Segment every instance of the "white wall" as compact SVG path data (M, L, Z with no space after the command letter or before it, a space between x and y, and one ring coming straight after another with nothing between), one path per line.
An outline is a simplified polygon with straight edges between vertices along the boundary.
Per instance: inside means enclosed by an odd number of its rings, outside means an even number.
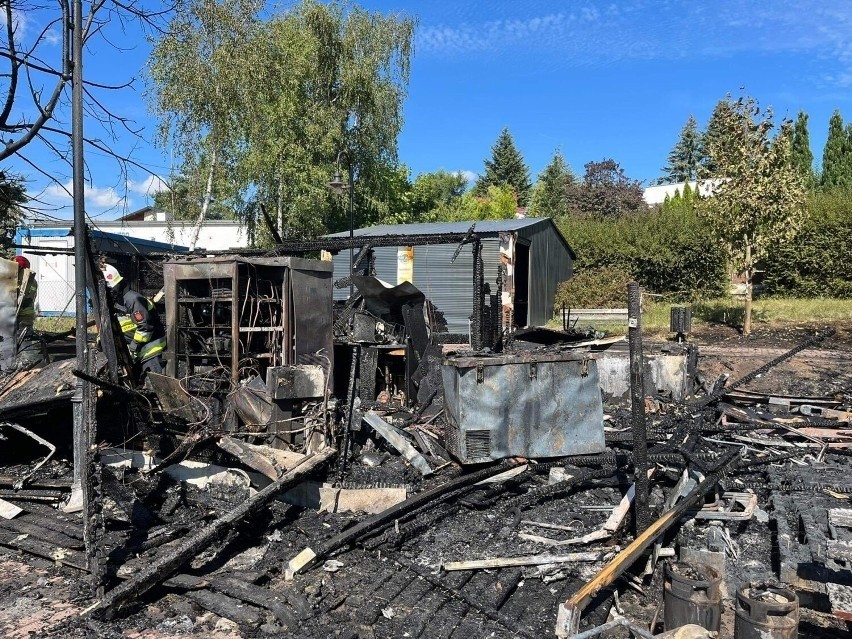
M662 204L667 196L673 197L676 191L683 193L684 187L684 183L676 184L652 186L645 189L643 193L643 197L646 203L651 206ZM701 182L699 192L702 197L706 197L712 195L712 190L719 180L706 180ZM694 191L699 182L694 181L690 181L689 186Z
M195 226L194 222L165 221L117 222L98 222L98 229L107 232L187 247L191 245ZM245 248L249 245L245 227L237 221L209 221L202 226L196 244L196 248L214 251L236 248Z

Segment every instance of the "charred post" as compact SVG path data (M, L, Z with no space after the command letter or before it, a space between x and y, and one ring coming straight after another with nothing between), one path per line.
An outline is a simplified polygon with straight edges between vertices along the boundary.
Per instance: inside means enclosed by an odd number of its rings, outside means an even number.
M640 534L648 527L650 520L648 501L649 491L647 448L647 430L644 397L644 381L642 351L640 292L638 282L631 282L628 286L628 323L630 362L630 383L633 441L633 455L636 490L635 506L636 536Z

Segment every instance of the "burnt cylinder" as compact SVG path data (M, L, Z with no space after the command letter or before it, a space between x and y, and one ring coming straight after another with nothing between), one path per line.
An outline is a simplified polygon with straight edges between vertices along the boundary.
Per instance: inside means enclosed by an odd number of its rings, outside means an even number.
M799 612L799 603L797 595L788 587L762 584L745 584L738 589L736 598L735 639L795 639L798 634Z
M717 570L709 566L682 562L673 562L665 564L664 577L664 626L666 631L688 624L698 625L710 631L718 632L720 627L722 604L720 590L721 577Z

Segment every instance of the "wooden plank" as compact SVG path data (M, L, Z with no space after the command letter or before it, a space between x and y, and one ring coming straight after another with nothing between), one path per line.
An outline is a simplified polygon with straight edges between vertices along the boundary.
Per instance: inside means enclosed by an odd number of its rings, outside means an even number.
M10 520L14 518L23 512L23 509L5 500L0 499L0 518Z
M239 600L217 592L201 589L202 590L184 592L185 597L195 602L203 608L220 616L228 619L242 626L260 626L263 616L258 608L245 604Z
M837 527L852 528L852 509L843 509L835 508L828 511L830 524Z
M566 637L578 633L580 619L584 608L602 589L612 584L624 571L628 569L657 538L680 520L688 511L697 502L717 483L718 478L712 475L707 477L687 495L673 508L665 513L614 558L591 580L587 582L569 599L559 606L555 634L559 637ZM719 467L724 468L738 457L738 453L728 457Z
M0 545L25 552L39 557L53 561L57 564L72 567L88 573L88 566L84 552L64 548L60 548L30 537L25 534L16 535L10 532L7 539L5 534L0 534Z
M330 448L305 458L303 462L230 512L220 517L192 535L179 545L160 555L143 568L137 575L108 592L105 597L92 606L88 611L101 610L110 612L128 601L138 597L152 587L168 578L203 549L226 532L235 529L237 523L254 514L292 486L301 481L306 475L326 463L336 453L335 449Z
M85 547L83 541L78 539L74 539L62 533L53 531L35 524L20 520L10 520L0 519L0 529L6 530L17 533L28 535L33 538L38 539L62 548L81 549Z
M848 562L852 561L852 541L846 541L829 539L826 540L827 546L826 555L828 558L840 561Z
M825 584L829 598L833 615L837 618L848 622L852 622L852 587L829 582Z
M446 562L441 565L442 569L446 571L473 570L497 568L551 564L603 561L614 552L618 551L618 547L613 547L610 552L595 551L564 554L566 555L537 555L465 561Z

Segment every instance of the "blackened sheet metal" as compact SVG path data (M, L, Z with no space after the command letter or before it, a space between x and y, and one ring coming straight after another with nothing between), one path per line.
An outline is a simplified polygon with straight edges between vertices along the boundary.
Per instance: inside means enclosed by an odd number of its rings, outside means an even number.
M446 359L442 371L445 399L445 413L449 426L448 441L453 452L462 462L473 463L516 456L535 458L598 453L604 451L603 412L596 362L574 354L527 354L510 356L474 358L470 357Z
M405 304L418 302L422 303L425 299L424 294L410 282L404 282L395 286L389 287L377 278L369 276L352 276L353 282L364 299L366 310L380 316L384 316L400 309Z
M296 364L309 364L318 363L313 357L320 356L328 361L324 365L328 375L332 374L333 359L332 334L332 279L331 264L313 261L305 261L299 268L293 268L291 273L293 314L295 334L295 348Z

